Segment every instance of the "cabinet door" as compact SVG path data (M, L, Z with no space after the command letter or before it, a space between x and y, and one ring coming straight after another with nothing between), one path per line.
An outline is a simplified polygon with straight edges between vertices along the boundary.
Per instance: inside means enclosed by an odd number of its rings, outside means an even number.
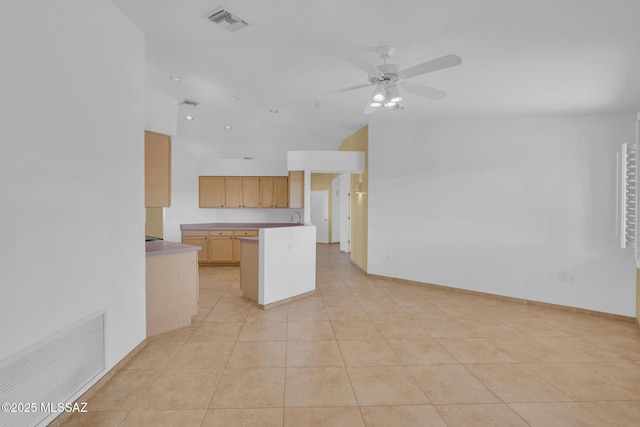
M171 137L153 132L145 131L145 207L169 207L171 202Z
M183 232L182 239L182 243L185 244L194 246L198 246L202 249L198 253L197 257L199 262L202 261L206 262L209 258L209 241L208 232Z
M201 176L199 178L199 207L204 208L220 208L225 206L225 177Z
M233 262L234 258L234 240L232 236L209 236L209 261L214 262Z
M304 208L304 171L289 171L289 208Z
M225 182L225 189L226 193L225 200L225 207L230 208L237 207L242 207L242 177L238 176L232 177L226 177Z
M274 177L274 207L281 208L285 208L289 206L289 196L288 181L288 177Z
M261 177L260 180L260 207L264 207L268 208L270 207L274 207L274 181L273 177Z
M259 207L259 199L260 201L259 192L260 188L259 183L259 177L247 176L242 178L242 191L243 207L248 208L255 208Z
M243 237L258 236L259 234L258 230L243 230L239 231L234 231L234 262L241 262L241 253L240 249L241 245L241 241L237 237Z

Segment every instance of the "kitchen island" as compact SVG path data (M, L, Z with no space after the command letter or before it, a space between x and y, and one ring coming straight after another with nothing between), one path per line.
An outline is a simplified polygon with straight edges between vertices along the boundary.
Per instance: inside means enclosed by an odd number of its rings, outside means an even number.
M148 337L172 330L191 325L191 317L197 313L198 303L198 274L197 253L200 249L199 247L161 240L146 241L146 328Z
M267 309L300 298L314 294L316 289L316 241L316 226L301 226L299 227L277 227L260 229L258 238L252 237L240 238L242 257L240 265L240 282L244 297L256 303L260 308Z
M244 297L251 300L264 309L314 293L316 288L316 226L291 223L210 223L208 224L182 224L183 243L192 244L193 233L200 233L200 245L208 250L207 261L200 261L200 265L215 265L216 261L210 261L225 256L227 260L231 257L235 262L219 262L225 265L240 265L241 283ZM227 246L222 246L223 255L218 252L221 247L219 240L227 239ZM234 233L230 239L229 232ZM233 243L229 243L232 237Z
M302 224L292 223L200 223L196 224L181 224L180 228L182 236L182 243L200 247L201 249L198 255L198 261L200 265L239 265L241 257L240 247L238 239L242 237L249 237L258 236L259 229L290 227L300 226Z

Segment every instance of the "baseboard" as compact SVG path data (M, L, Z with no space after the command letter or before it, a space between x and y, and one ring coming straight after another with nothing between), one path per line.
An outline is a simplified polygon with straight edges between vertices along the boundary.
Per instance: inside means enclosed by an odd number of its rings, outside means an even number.
M447 290L453 292L471 295L482 296L494 299L539 307L556 309L557 310L577 313L589 315L597 317L628 322L636 322L640 328L639 320L634 317L626 316L586 309L556 304L524 299L493 294L479 291L456 288L448 286L428 283L415 281L372 274L366 272L351 260L351 262L356 268L368 277L378 278L400 283L408 284Z
M105 384L146 346L147 342L146 338L113 367L101 378L79 397L75 401L74 403L86 402ZM63 412L47 425L47 427L59 427L74 414L70 412Z
M266 311L266 310L274 308L292 302L296 301L315 294L317 290L313 290L291 297L275 302L264 305L243 297L243 299L252 303L256 307Z

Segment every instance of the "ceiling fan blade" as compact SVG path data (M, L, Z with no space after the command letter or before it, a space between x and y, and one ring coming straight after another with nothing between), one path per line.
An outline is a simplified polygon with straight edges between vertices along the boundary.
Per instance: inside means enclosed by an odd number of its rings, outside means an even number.
M322 95L326 95L340 93L346 92L359 89L369 87L374 85L371 83L365 83L367 84L362 84L345 88L327 92L320 94Z
M383 77L384 73L378 69L378 68L366 61L361 59L351 59L349 62L356 67L368 74L366 75L377 77Z
M371 114L377 111L378 108L381 108L379 107L372 107L371 105L367 104L366 108L364 109L363 114Z
M426 86L420 84L412 83L407 82L402 86L404 90L430 99L439 100L445 98L447 94L446 92L439 89L434 88Z
M455 66L459 65L463 61L458 55L447 55L442 57L413 66L401 71L400 74L406 79L419 75Z

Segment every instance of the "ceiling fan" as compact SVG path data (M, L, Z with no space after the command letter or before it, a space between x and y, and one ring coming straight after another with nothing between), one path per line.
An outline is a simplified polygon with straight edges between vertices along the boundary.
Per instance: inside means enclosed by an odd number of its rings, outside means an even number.
M406 80L416 76L459 65L463 61L458 55L446 55L402 70L395 64L388 64L387 60L395 53L395 48L388 46L381 46L376 48L376 52L385 62L379 66L375 66L364 60L359 59L351 60L352 65L356 66L368 74L369 83L362 84L338 90L330 93L339 93L368 87L375 86L369 102L363 113L370 114L380 109L400 109L405 108L399 103L403 99L401 89L426 98L437 100L444 98L447 94L442 90L406 81Z

